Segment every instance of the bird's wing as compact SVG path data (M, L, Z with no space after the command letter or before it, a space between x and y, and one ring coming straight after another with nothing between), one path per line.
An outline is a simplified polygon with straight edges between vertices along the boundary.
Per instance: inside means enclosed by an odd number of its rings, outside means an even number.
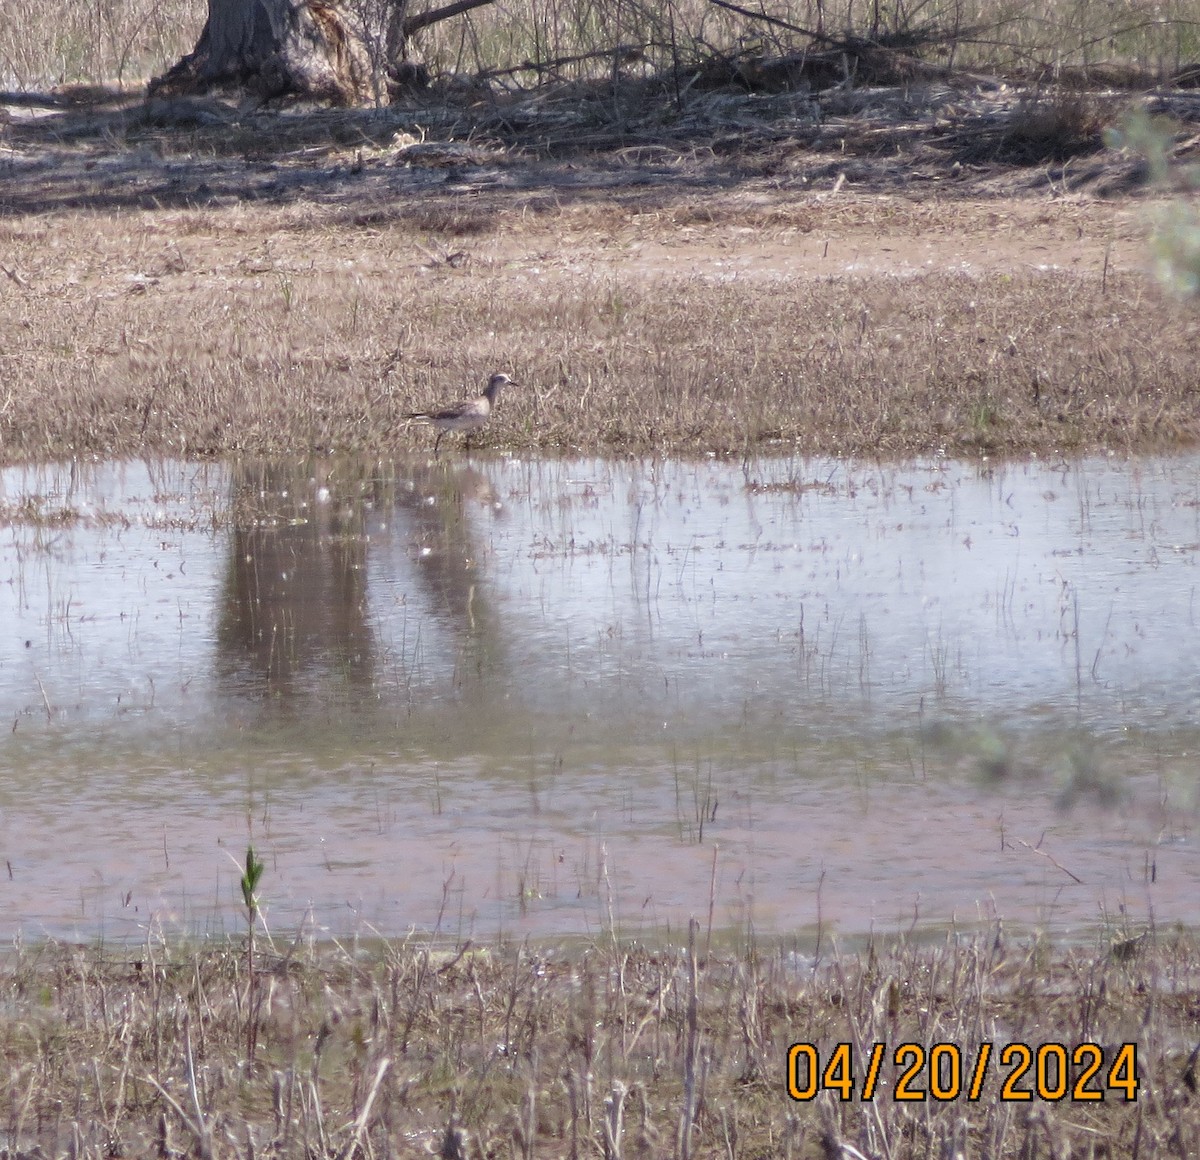
M451 406L435 410L408 413L405 418L417 420L436 421L449 420L459 418L470 411L471 403L459 403Z

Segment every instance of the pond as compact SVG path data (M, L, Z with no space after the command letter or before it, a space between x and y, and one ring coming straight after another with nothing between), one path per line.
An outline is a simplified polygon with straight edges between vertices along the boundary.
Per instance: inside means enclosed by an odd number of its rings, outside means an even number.
M1200 456L972 465L942 459L886 467L835 460L536 461L444 455L441 460L49 464L0 472L0 723L0 937L140 940L161 934L234 932L243 921L238 883L248 841L267 863L260 889L267 926L278 937L438 931L448 937L676 936L693 915L718 930L816 938L1003 923L1068 937L1200 919L1200 863L1196 850L1200 677L1197 648Z

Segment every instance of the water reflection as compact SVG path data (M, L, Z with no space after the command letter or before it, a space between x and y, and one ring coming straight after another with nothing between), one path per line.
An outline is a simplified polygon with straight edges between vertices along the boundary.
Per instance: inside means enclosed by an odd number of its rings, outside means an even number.
M500 511L488 478L473 467L421 462L385 469L354 462L239 464L231 473L229 510L235 515L228 536L228 564L217 634L217 675L221 690L234 701L250 697L293 717L329 704L352 709L387 698L388 688L414 689L417 675L405 650L390 656L377 638L379 628L412 600L445 631L459 666L458 688L467 688L466 673L480 678L494 667L501 646L479 578L480 551L466 510L470 503ZM377 563L372 585L393 597L393 609L372 609L368 581L368 552ZM396 588L396 582L415 585L416 593Z
M248 832L268 855L276 925L312 920L340 930L365 920L393 932L454 917L457 930L581 931L617 919L627 930L680 923L706 903L715 864L720 920L788 931L821 920L844 929L992 916L1064 927L1123 912L1194 921L1199 872L1192 846L1200 673L1194 661L1196 562L1200 552L1200 458L975 467L939 462L888 468L774 459L745 464L441 459L399 463L107 464L13 469L0 475L0 622L10 643L0 657L0 707L10 722L0 789L0 847L12 870L0 928L136 935L148 923L219 928L236 909L236 866Z
M232 507L248 514L233 527L229 540L229 561L216 638L218 683L231 695L255 697L292 711L305 691L324 697L326 684L339 685L341 697L370 690L374 683L374 645L367 615L365 502L354 479L334 481L324 468L308 479L306 472L288 464L236 466L231 483ZM339 495L342 486L353 494Z

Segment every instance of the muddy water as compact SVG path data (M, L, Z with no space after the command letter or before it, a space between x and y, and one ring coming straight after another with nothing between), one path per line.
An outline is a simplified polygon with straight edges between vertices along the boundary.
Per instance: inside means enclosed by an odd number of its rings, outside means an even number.
M1081 936L1099 924L1137 930L1146 920L1200 922L1197 793L1200 708L1197 584L1200 553L1200 457L979 466L936 461L892 468L784 458L732 463L470 460L452 453L438 463L98 464L11 469L0 474L0 859L0 935L122 938L238 929L238 862L251 838L268 865L261 891L270 928L281 935L441 929L446 935L676 933L693 914L727 928L803 936L995 921Z

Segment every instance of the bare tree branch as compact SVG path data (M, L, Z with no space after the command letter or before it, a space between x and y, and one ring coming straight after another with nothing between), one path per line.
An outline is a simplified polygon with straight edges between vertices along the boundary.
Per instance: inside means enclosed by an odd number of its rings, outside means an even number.
M764 22L808 37L833 47L841 47L845 41L827 35L820 32L802 27L772 16L745 8L728 0L709 0L715 5L753 20Z
M546 61L537 61L527 60L517 65L501 68L486 70L480 75L487 77L506 76L528 71L541 73L554 72L561 68L590 60L616 57L625 60L633 58L645 52L647 45L627 44L585 53L561 57Z
M424 28L476 8L492 4L496 0L455 0L455 2L436 9L430 10L405 19L403 25L403 33L406 39Z

